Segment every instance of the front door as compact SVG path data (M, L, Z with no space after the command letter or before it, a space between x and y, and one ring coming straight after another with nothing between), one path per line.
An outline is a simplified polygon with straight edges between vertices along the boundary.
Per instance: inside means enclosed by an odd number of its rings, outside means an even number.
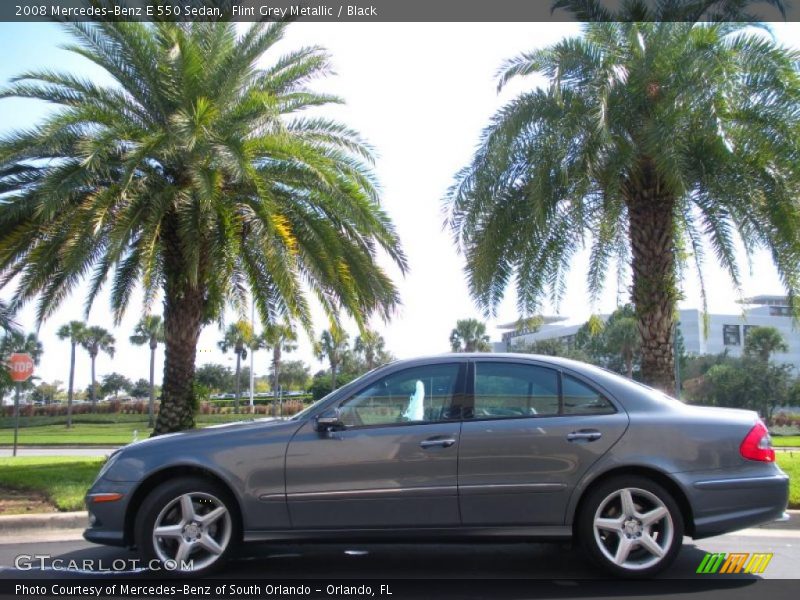
M628 415L588 382L570 374L526 361L513 362L484 359L474 364L474 405L465 409L472 418L464 420L460 442L459 475L460 508L464 525L563 525L566 506L574 487L589 467L614 445L628 426Z
M457 488L458 451L461 426L459 418L466 363L455 362L412 367L387 375L357 391L339 404L344 430L325 433L315 431L313 420L305 424L290 441L286 458L286 493L293 528L366 528L458 525L460 521Z

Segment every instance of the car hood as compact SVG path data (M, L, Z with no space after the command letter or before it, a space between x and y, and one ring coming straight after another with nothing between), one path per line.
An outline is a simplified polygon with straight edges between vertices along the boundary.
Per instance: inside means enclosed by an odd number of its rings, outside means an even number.
M267 418L260 418L213 425L179 432L169 433L143 439L124 446L121 450L127 451L142 449L148 451L157 447L183 443L190 441L194 442L206 438L215 438L223 435L249 431L254 429L263 430L293 426L298 426L297 422L283 419Z
M278 453L283 457L283 446L305 421L260 419L249 421L237 422L182 432L161 435L127 445L113 454L98 477L117 482L138 482L149 473L167 466L197 464L207 465L224 463L226 457L236 463L256 458L253 454L248 452L247 448L278 448Z

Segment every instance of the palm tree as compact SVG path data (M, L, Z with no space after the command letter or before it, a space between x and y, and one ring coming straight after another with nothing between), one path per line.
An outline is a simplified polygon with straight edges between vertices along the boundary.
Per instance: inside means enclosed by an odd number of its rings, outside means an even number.
M234 412L239 414L239 409L241 386L241 361L247 358L248 350L254 343L255 339L252 328L249 322L242 320L230 325L225 332L223 339L218 342L218 346L224 353L233 350L236 356L236 370L235 374L236 382Z
M27 335L16 329L6 330L0 340L0 367L4 364L8 356L14 353L26 353L30 355L33 360L35 365L38 365L43 352L43 346L35 333L28 333ZM8 369L0 368L0 369L0 405L7 389L14 387ZM34 385L30 379L22 384L22 388L29 389Z
M261 347L272 351L272 384L273 394L277 396L279 385L280 367L283 353L293 352L296 348L297 334L288 324L268 324L264 329L260 337L260 341Z
M256 24L239 33L235 23L67 23L77 42L68 48L93 62L115 81L108 87L68 74L48 70L21 74L0 96L43 99L57 108L41 125L0 138L0 282L19 281L12 309L38 298L37 316L40 321L50 316L88 272L91 276L86 305L91 306L107 279L111 279L111 305L116 322L122 317L138 284L144 289L144 313L149 313L155 298L164 298L165 359L162 401L155 428L158 434L193 427L193 381L198 337L203 325L218 320L227 304L243 311L252 293L262 322L276 322L292 316L310 333L312 324L309 296L316 298L331 321L338 324L339 309L362 325L372 313L388 319L399 302L397 289L378 261L383 252L405 272L406 261L392 223L380 205L372 168L372 152L357 132L316 112L312 117L303 110L341 102L339 98L310 89L309 83L330 73L329 56L319 47L305 47L271 59L263 57L282 37L288 23Z
M450 337L451 348L453 352L486 352L490 350L489 337L486 333L486 325L476 319L463 319L457 321L456 327L452 331Z
M749 11L758 8L764 14L764 5L769 5L777 9L784 19L786 18L786 0L767 0L756 2L749 0L672 0L668 2L650 0L634 2L611 3L606 0L555 0L551 2L551 10L565 9L578 21L633 21L696 22L704 19L711 21L731 21L750 22L759 20L759 10ZM609 5L615 6L615 11Z
M157 315L144 315L136 326L133 334L129 338L131 343L138 346L148 344L150 348L150 367L149 390L148 421L148 427L154 427L155 378L155 356L158 344L164 342L164 328L161 316Z
M14 321L10 310L5 302L0 301L0 329L4 332L9 331L15 329L16 325Z
M373 330L366 330L360 335L356 337L354 344L354 351L363 357L367 370L372 370L376 366L378 358L385 352L385 341L379 333Z
M345 354L349 351L348 334L343 330L336 328L323 331L319 339L314 346L314 351L315 355L318 360L327 360L330 366L331 374L331 390L337 390L336 379L338 369L345 357Z
M68 388L67 421L66 427L70 429L72 424L71 420L73 400L74 396L74 378L75 370L76 348L81 343L83 335L86 329L85 323L78 321L72 321L69 323L61 326L56 333L60 340L69 340L71 345L70 368Z
M768 326L757 326L750 328L747 332L744 347L744 353L750 356L754 356L764 363L768 363L772 355L776 352L788 352L789 348L783 336L777 328Z
M26 334L18 331L10 331L5 333L0 342L0 354L3 358L13 353L22 353L29 354L37 366L43 353L43 346L35 333L30 333Z
M97 395L97 388L95 371L96 359L100 351L107 353L112 358L115 352L115 338L105 329L98 326L89 326L80 334L80 343L90 356L91 362L91 398L92 410L94 411L96 407Z
M673 387L673 327L678 289L677 268L690 257L701 275L705 248L709 245L738 288L740 282L735 247L738 237L748 253L759 247L769 249L790 295L800 290L800 211L796 210L800 164L797 160L800 86L797 67L800 54L783 48L763 32L754 33L746 23L643 22L586 23L583 36L566 39L550 47L525 53L507 62L499 73L499 88L516 77L537 73L550 79L547 87L520 94L494 116L470 165L460 172L447 196L448 222L466 259L471 295L488 314L494 311L512 278L515 282L520 312L536 313L547 291L556 305L564 293L571 258L586 245L591 249L587 284L595 299L615 261L620 281L632 273L632 299L642 340L642 377L648 383L667 391Z

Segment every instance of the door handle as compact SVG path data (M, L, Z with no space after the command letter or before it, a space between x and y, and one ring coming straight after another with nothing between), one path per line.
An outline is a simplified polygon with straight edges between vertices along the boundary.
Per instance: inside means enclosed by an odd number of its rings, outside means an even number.
M431 439L423 441L419 444L421 448L426 449L433 447L438 447L447 448L452 446L456 443L456 439L452 438L446 438L444 439Z
M568 441L585 441L589 442L599 440L602 436L602 432L595 430L579 430L570 433L566 436Z

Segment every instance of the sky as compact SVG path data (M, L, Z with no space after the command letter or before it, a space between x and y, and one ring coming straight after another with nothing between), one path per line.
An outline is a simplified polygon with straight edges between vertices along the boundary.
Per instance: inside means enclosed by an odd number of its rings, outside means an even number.
M381 185L383 205L395 224L411 268L404 278L388 260L381 260L399 287L402 305L389 324L375 319L370 324L385 337L387 349L400 359L449 351L449 335L457 319L476 317L486 321L492 341L500 340L499 325L517 320L513 289L509 289L494 318L485 319L468 294L463 262L443 225L442 199L456 172L470 161L481 131L495 111L520 92L544 83L539 77L514 82L497 95L494 74L505 59L578 33L579 25L568 23L369 23L293 23L265 62L302 45L322 45L331 53L335 75L316 84L317 89L343 96L347 105L327 108L325 114L358 129L377 151L376 175ZM0 88L21 72L45 68L70 71L108 83L106 76L86 61L58 48L70 39L57 24L0 23ZM142 313L136 300L118 328L110 315L107 293L100 295L89 315L87 323L111 329L117 340L115 357L100 355L97 360L97 379L114 370L134 380L149 377L149 348L131 346L127 340ZM607 313L629 298L627 289L618 290L613 274L597 303L591 305L586 288L587 251L573 260L566 296L558 307L546 304L544 314L559 314L573 321L585 320L592 313ZM69 344L55 336L59 326L73 319L84 320L83 300L87 286L82 286L38 331L46 352L35 374L47 382L69 380ZM743 296L782 293L783 289L768 253L757 252L749 269L741 249ZM739 296L709 252L705 272L710 312L740 314ZM34 125L50 108L37 102L3 98L0 102L0 134ZM198 346L197 365L213 362L234 366L233 354L223 355L215 343L223 336L217 324L205 327ZM684 296L680 308L700 308L699 288L695 274L689 270L682 284ZM787 46L798 46L800 23L775 24L776 38ZM310 340L302 333L298 350L285 358L306 360L315 372L324 365L313 357ZM90 382L88 354L81 352L78 357L75 388L84 389ZM32 305L22 310L17 320L25 330L36 328ZM255 375L266 374L270 357L263 350L255 355ZM328 325L319 310L314 321L318 332ZM0 298L9 299L12 288L0 289ZM357 335L356 325L349 323L351 339ZM163 349L158 350L157 365L163 364ZM159 366L155 377L160 383L162 373ZM237 315L229 314L226 322L233 322Z

